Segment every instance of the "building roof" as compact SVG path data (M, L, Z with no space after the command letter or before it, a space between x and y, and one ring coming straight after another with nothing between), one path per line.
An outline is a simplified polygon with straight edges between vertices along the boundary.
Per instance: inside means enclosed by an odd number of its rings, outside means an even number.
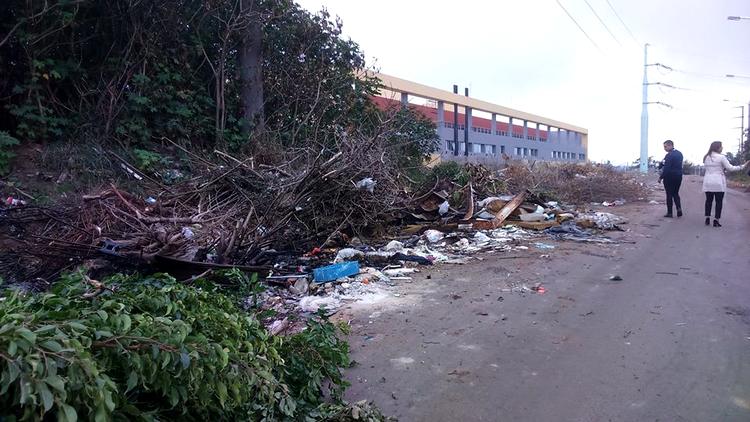
M385 95L384 90L412 94L419 97L469 107L473 109L524 120L587 135L589 131L584 128L541 116L509 108L477 99L472 97L468 97L403 79L381 73L375 73L371 75L378 78L382 81L384 89L380 94Z

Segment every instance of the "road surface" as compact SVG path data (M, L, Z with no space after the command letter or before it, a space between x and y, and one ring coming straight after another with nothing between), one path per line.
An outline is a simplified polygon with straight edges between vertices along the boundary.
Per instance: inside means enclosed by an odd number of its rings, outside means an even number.
M412 301L405 305L353 314L351 341L356 366L346 373L352 385L346 397L350 400L372 399L385 413L407 421L750 421L750 195L732 190L725 199L723 228L704 227L699 177L687 178L682 189L685 217L665 220L663 206L640 203L607 210L630 215L629 232L619 235L632 243L598 246L559 241L553 251L537 251L522 259L500 259L501 255L485 255L483 261L463 266L441 266L404 288L403 294ZM502 289L515 282L544 282L546 294L507 293ZM610 280L611 275L620 275L621 281Z

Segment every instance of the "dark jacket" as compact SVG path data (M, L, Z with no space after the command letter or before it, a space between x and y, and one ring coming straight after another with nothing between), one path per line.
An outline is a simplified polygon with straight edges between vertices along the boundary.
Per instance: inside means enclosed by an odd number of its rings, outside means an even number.
M683 157L682 153L675 149L667 153L664 159L664 165L661 172L662 176L661 177L665 179L668 178L681 178L683 174Z

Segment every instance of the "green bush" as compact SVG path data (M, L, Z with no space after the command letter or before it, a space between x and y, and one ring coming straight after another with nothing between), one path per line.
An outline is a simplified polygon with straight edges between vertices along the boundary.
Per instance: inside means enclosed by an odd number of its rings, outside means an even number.
M105 280L106 290L98 290L83 274L72 274L59 281L47 293L31 294L8 290L0 304L0 420L38 420L55 418L59 421L96 420L323 420L333 416L340 420L348 420L347 405L339 400L346 385L340 370L349 364L348 345L337 337L338 329L326 320L312 321L302 333L285 338L270 336L254 316L239 309L233 298L211 287L188 287L163 274L144 278L117 276ZM333 403L324 403L323 396L332 396Z
M15 155L11 150L11 148L19 144L19 141L4 131L0 131L0 175L8 173L10 169L10 161Z

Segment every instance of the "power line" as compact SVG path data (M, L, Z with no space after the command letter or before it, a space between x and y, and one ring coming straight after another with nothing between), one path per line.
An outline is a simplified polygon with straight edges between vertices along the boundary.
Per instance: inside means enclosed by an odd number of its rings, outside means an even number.
M629 28L622 19L618 13L614 8L610 2L609 0L606 0L610 8L618 19L629 34L633 40L634 42L638 43L638 41L633 34Z
M605 53L603 51L596 43L586 32L570 13L564 7L559 0L556 0L557 3L571 20L572 20L579 29L589 40L601 53Z
M617 43L621 48L623 46L607 25L602 19L591 5L588 0L584 0L587 5L592 12L603 26L604 26L607 31Z

